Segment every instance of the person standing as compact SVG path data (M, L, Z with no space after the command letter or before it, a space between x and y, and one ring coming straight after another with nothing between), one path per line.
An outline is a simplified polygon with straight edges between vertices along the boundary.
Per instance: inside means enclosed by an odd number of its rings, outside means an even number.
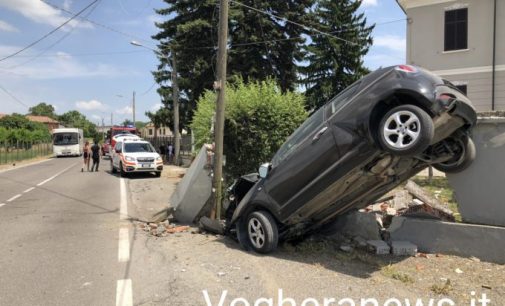
M87 171L89 171L90 157L90 148L89 141L86 141L83 150L83 155L84 159L83 163L83 167L81 168L81 172L83 172L85 167L87 168Z
M173 163L174 148L173 147L172 143L169 143L168 148L168 153L167 151L168 158L168 162L169 164Z
M93 163L91 169L92 173L93 171L94 168L96 173L98 170L100 159L101 148L100 147L97 140L95 140L94 144L91 148L92 154Z

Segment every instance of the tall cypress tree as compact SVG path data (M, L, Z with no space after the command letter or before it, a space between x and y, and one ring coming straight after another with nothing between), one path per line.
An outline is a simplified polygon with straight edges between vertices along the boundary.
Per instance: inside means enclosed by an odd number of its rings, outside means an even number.
M298 81L297 68L297 62L303 58L303 45L305 41L302 35L306 29L273 16L279 16L294 22L303 23L307 13L314 0L291 0L279 1L257 0L242 0L241 3L262 11L262 12L231 2L231 12L230 38L231 46L229 64L230 73L239 75L246 80L263 80L267 78L276 79L282 91L293 90Z
M315 27L324 32L329 33L336 37L320 34L311 36L311 43L306 47L307 51L306 61L308 65L300 68L303 78L302 84L306 86L307 105L308 109L318 108L325 104L328 100L368 72L363 63L363 57L368 51L372 43L371 32L375 26L367 26L364 14L357 12L362 0L318 0L311 14Z
M171 112L172 106L171 69L171 50L175 51L177 64L178 82L180 93L180 117L181 129L189 124L197 100L204 91L211 88L214 80L215 60L217 51L214 47L217 39L218 10L214 0L163 0L168 4L167 8L156 10L157 13L166 18L166 20L155 25L161 30L152 38L159 41L158 48L164 56L158 56L160 63L157 70L152 73L160 87L158 91L164 105Z

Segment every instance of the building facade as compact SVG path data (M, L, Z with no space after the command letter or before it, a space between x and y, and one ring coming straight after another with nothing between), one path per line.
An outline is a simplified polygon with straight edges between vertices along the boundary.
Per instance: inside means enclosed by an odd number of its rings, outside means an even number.
M163 126L157 128L156 133L154 124L150 122L141 130L141 137L146 138L151 138L155 136L160 137L169 137L173 136L171 129L167 127Z
M407 15L407 63L428 69L453 83L468 96L478 111L505 110L505 0L396 0Z

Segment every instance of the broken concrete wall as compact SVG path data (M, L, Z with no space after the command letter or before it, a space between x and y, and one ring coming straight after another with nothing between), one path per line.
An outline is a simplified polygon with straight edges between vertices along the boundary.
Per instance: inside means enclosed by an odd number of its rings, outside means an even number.
M175 208L174 216L177 221L181 223L189 224L193 223L200 212L204 207L211 195L212 189L212 179L210 175L210 170L206 170L207 158L207 152L205 147L202 148L183 178L177 187L170 200L170 205Z
M496 118L481 118L474 129L472 137L476 146L477 156L473 164L466 170L460 173L447 175L449 182L455 191L455 195L463 221L471 223L501 226L505 226L505 190L504 186L505 178L505 118L494 117Z
M505 264L505 254L504 250L505 240L505 228L501 227L478 225L447 222L432 220L398 217L394 217L391 225L388 230L391 240L407 240L417 245L420 252L429 253L439 253L470 257L473 256L483 260L501 264Z

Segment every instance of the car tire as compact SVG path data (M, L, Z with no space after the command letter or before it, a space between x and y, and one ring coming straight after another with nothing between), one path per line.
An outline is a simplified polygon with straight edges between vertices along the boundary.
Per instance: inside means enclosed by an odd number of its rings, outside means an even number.
M256 252L265 254L273 251L277 248L278 242L278 226L271 214L265 211L256 211L249 214L245 222L248 244Z
M160 177L161 176L161 172L155 172L155 177Z
M434 135L434 127L433 120L427 112L417 106L408 104L398 106L387 112L381 120L378 133L378 137L381 147L386 151L398 156L412 156L421 153L430 145Z
M118 172L117 171L113 164L112 159L110 163L111 168L111 172L114 174Z
M122 177L126 177L127 175L128 174L124 171L122 163L120 161L119 168L120 176Z
M433 167L438 170L447 173L457 173L461 172L469 167L476 158L476 150L475 145L472 139L467 135L461 136L463 137L454 138L458 145L458 151L454 157L447 161L442 163L434 164Z

